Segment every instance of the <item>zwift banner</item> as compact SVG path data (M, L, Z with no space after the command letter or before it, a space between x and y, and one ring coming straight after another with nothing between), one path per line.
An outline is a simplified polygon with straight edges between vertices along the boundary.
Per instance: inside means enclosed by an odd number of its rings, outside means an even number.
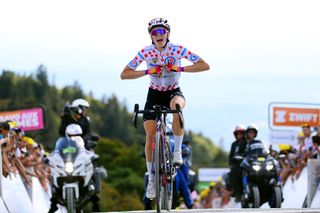
M320 105L318 104L293 103L271 103L269 106L269 123L270 129L275 130L279 130L300 129L302 123L307 123L311 126L320 126Z

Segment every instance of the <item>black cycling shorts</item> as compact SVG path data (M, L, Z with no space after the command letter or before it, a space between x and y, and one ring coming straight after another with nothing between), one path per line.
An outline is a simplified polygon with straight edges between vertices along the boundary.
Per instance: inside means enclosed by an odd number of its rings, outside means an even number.
M153 106L156 105L161 105L170 108L170 103L171 99L175 96L180 96L184 99L185 99L179 87L173 90L165 91L160 91L149 88L148 94L147 96L147 100L145 104L144 110L148 110L153 109ZM156 115L153 113L144 113L143 116L144 121L149 120L154 120L156 119Z

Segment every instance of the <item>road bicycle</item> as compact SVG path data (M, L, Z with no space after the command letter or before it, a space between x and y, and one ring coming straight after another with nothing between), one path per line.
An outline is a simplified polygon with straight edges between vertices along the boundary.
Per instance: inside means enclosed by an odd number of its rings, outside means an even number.
M170 146L170 143L166 134L166 118L167 114L172 113L177 113L179 117L180 128L183 128L182 116L182 112L178 103L176 106L176 110L171 110L164 106L159 105L155 105L152 110L139 110L139 105L135 103L133 121L135 127L137 127L137 118L138 114L149 113L154 113L156 116L156 121L157 127L155 141L152 146L153 170L155 174L155 181L156 197L155 199L157 212L161 212L161 210L171 210L172 206L173 196L173 183L177 168L180 166L178 165L173 165L172 161L173 157Z

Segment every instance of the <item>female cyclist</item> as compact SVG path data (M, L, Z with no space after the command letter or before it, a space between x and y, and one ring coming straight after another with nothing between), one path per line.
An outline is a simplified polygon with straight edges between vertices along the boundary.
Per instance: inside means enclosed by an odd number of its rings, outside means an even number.
M175 109L176 104L179 104L181 109L183 109L185 105L185 99L179 87L179 79L181 72L197 72L209 70L209 66L203 59L189 51L188 49L182 46L173 44L169 42L170 28L167 20L163 18L155 18L150 21L148 25L148 31L151 37L152 45L144 47L130 62L123 70L121 74L121 79L136 79L145 76L150 76L150 83L147 98L144 109L151 109L155 105L163 105L173 110ZM146 135L146 142L145 149L147 169L149 176L149 181L146 194L149 199L155 198L154 175L152 172L152 143L155 139L156 128L155 115L145 113L143 116ZM184 130L180 128L178 115L174 114L173 117L173 129L175 146L173 163L182 165L181 147L183 139ZM186 59L193 63L193 64L189 66L181 67L181 61L182 57ZM144 60L147 64L147 70L136 70L137 68Z

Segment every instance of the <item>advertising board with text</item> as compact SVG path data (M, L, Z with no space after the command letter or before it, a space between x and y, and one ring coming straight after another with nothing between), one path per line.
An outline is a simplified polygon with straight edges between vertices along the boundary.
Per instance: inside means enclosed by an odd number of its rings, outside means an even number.
M300 128L302 124L307 123L312 127L320 125L320 105L316 104L289 103L271 103L269 106L269 125L270 129L275 130L285 130L296 129Z
M9 121L7 120L16 122L17 126L21 128L22 130L27 131L43 130L45 127L45 122L44 118L45 118L44 114L44 110L41 106L36 108L24 109L19 110L11 111L0 112L0 122Z

